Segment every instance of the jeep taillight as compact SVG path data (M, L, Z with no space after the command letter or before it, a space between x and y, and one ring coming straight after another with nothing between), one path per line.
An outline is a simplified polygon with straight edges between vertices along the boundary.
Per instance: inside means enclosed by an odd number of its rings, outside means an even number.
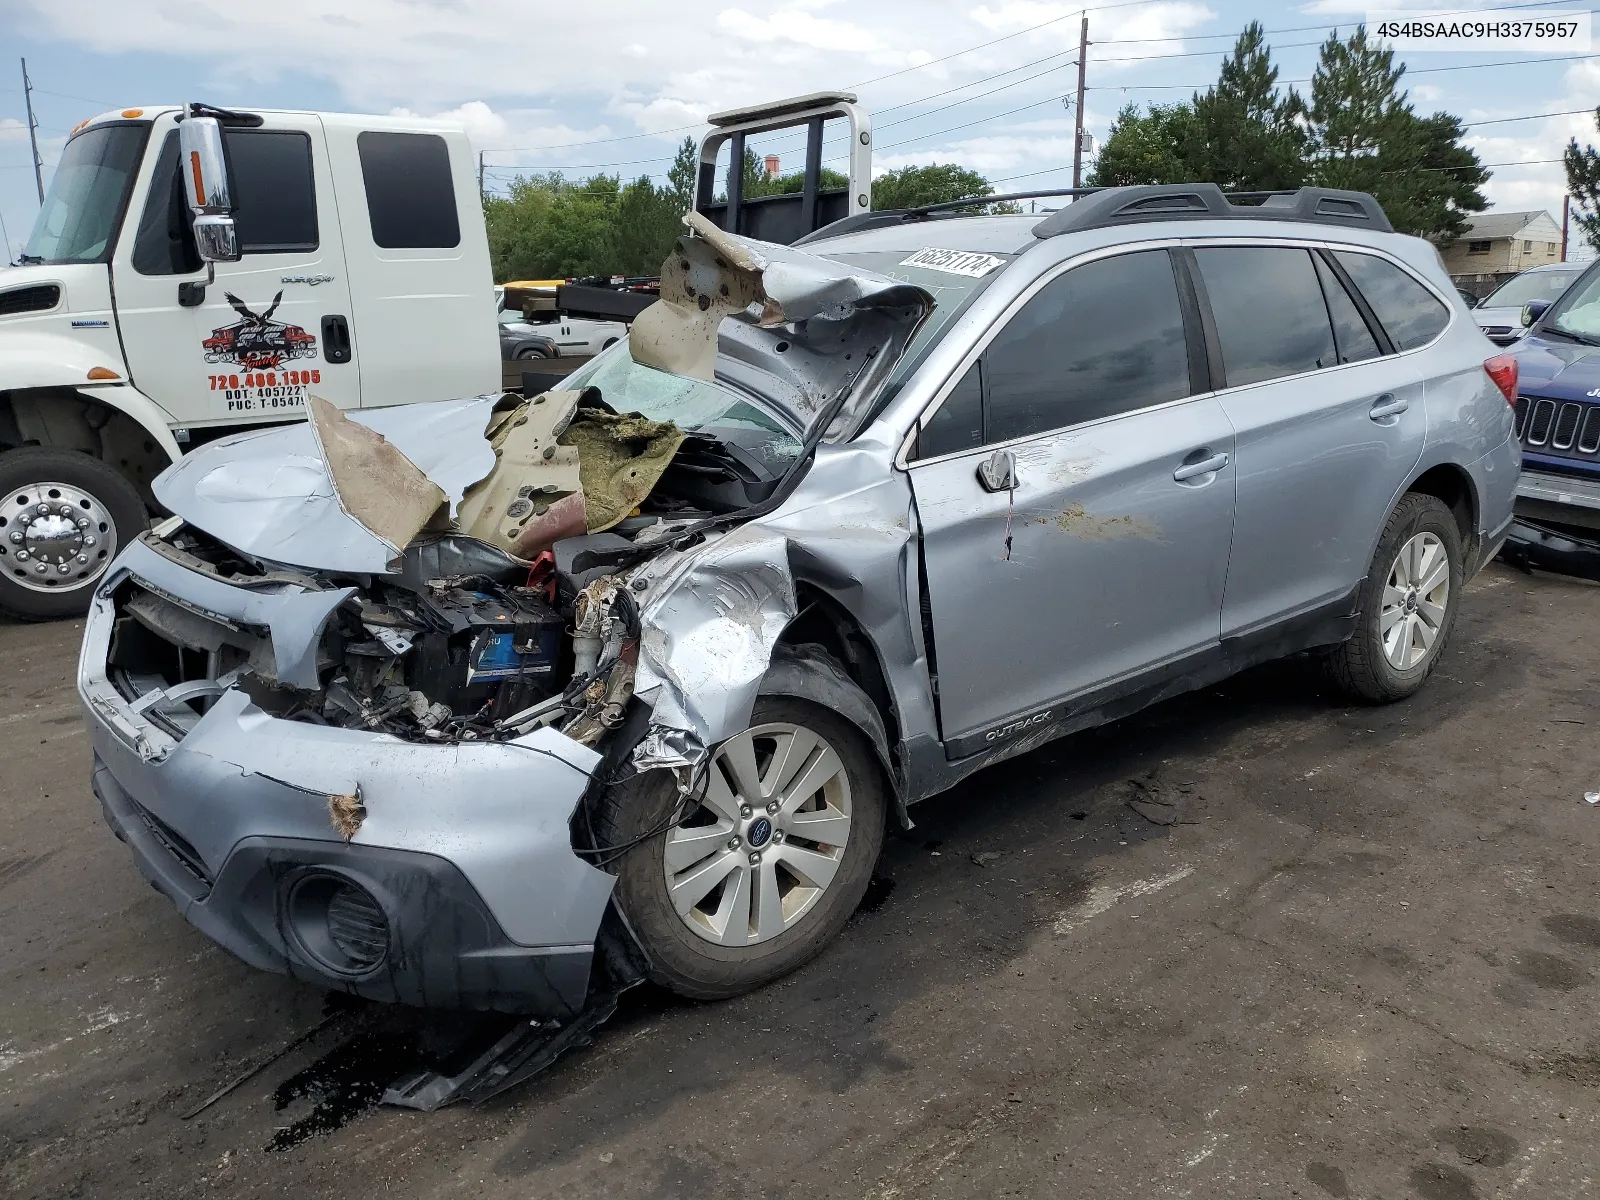
M1515 407L1517 399L1518 365L1517 359L1508 354L1501 354L1484 361L1484 369L1504 397L1509 406Z

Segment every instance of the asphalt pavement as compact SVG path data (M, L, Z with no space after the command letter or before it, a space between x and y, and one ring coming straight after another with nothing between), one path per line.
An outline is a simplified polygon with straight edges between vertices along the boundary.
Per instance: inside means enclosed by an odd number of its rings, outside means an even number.
M0 625L0 915L0 1194L21 1197L774 1197L1415 1197L1425 1199L1594 1196L1600 1165L1600 809L1583 798L1600 788L1599 586L1493 565L1468 588L1455 637L1430 684L1413 700L1381 709L1345 706L1302 664L1278 664L989 770L912 811L917 828L891 840L864 909L816 963L753 996L704 1006L637 991L592 1046L501 1100L429 1114L369 1106L380 1082L427 1052L427 1032L410 1013L343 1004L308 986L250 970L205 940L141 880L88 790L89 751L71 683L80 625ZM267 1059L269 1065L196 1117L184 1114Z

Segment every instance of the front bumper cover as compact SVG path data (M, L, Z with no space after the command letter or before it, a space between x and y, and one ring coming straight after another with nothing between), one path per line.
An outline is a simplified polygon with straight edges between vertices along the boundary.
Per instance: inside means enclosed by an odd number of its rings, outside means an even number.
M556 1016L574 1013L583 1004L594 943L615 880L573 853L568 823L601 757L549 728L508 743L416 744L386 735L280 720L257 708L237 689L225 691L180 742L138 714L108 679L105 666L114 615L111 594L130 573L124 560L113 568L90 609L77 681L95 751L94 785L112 828L130 845L141 871L197 928L250 964L378 999L438 1007L488 1008ZM312 869L346 877L378 900L388 927L390 952L378 967L360 976L333 972L306 951L286 915L286 893L296 874ZM141 583L178 597L193 595L185 569L152 554L135 574ZM332 795L357 795L367 815L349 843L335 836L327 806Z

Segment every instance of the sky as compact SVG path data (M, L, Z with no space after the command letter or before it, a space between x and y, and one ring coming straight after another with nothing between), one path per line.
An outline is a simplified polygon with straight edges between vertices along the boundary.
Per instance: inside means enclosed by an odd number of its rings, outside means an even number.
M913 163L956 162L982 172L1002 191L1070 186L1076 49L1083 5L1026 0L594 0L560 4L512 0L285 0L0 0L0 198L10 256L21 247L38 209L27 136L19 57L28 59L47 187L50 169L74 124L106 109L197 100L224 106L415 114L459 119L485 157L490 190L502 190L519 169L664 177L677 143L702 132L708 112L819 90L854 90L875 121L875 171ZM1499 211L1545 209L1560 222L1564 174L1558 160L1568 137L1599 143L1592 110L1600 101L1600 46L1588 57L1508 51L1403 53L1410 99L1419 112L1449 111L1462 118L1482 162L1497 165L1485 194ZM1101 140L1122 105L1177 101L1210 84L1239 30L1253 18L1265 25L1282 80L1305 90L1323 36L1352 29L1366 9L1356 0L1270 5L1244 0L1112 0L1089 8L1086 127ZM801 167L800 136L776 134L754 148L779 154L787 171ZM1539 9L1587 12L1571 0L1540 0ZM1508 0L1478 0L1480 7L1508 7ZM1453 2L1412 3L1437 12Z

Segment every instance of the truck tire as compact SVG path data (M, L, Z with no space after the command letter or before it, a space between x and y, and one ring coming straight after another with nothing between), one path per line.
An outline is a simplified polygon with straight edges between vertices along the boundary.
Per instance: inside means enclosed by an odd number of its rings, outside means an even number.
M739 995L809 962L841 930L863 897L883 842L886 804L882 772L869 743L853 724L817 704L789 696L763 695L756 700L750 728L715 748L704 802L668 830L679 798L669 772L650 771L607 788L598 804L594 832L600 847L633 845L613 866L618 878L613 898L646 952L651 980L688 999L718 999ZM741 752L759 779L741 786L735 764Z
M1368 575L1360 590L1360 614L1355 634L1328 654L1327 665L1334 682L1351 698L1372 703L1389 703L1410 696L1422 686L1443 652L1454 625L1464 580L1464 562L1460 532L1453 513L1441 500L1429 495L1407 492L1393 510L1378 541Z
M87 610L94 587L118 552L147 527L147 513L135 487L108 465L82 452L26 445L0 454L0 612L20 620L39 621L80 615Z

